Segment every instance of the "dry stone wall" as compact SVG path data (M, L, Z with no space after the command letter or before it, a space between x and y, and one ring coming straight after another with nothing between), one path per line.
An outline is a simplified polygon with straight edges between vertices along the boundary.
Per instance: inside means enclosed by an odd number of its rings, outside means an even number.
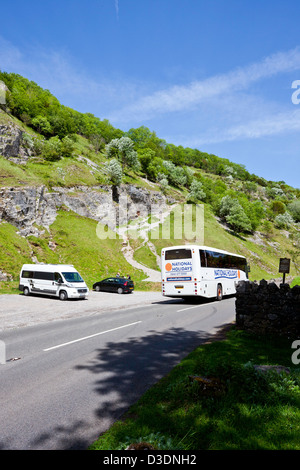
M296 339L300 339L300 286L295 286L291 289L289 284L280 284L280 287L274 282L268 282L264 280L258 282L243 281L237 286L236 303L236 323L237 327L258 334L268 334L287 337Z

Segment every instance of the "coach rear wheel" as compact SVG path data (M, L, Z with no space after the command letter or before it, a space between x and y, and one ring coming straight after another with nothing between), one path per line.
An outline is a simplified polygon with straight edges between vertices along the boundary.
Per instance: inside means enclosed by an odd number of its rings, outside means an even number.
M222 300L223 295L222 290L222 285L220 284L218 284L217 289L217 300Z

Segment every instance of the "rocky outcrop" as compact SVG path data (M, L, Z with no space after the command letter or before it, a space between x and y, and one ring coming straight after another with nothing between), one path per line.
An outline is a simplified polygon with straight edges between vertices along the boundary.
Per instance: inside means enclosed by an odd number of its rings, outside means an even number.
M0 123L0 154L9 160L19 164L25 164L30 156L30 150L25 146L23 142L23 138L24 132L17 126L11 122L6 123Z
M70 188L55 187L51 192L44 186L38 187L0 188L0 221L5 220L18 228L21 235L26 236L31 234L36 235L40 234L41 227L47 230L56 218L58 209L64 206L82 216L91 218L113 229L117 226L126 224L138 217L147 217L150 213L158 214L167 209L170 202L159 191L150 191L130 185L122 185L117 189L110 186L96 186L92 187L82 186Z
M300 338L300 286L296 286L290 288L289 284L281 284L278 287L275 282L269 282L262 280L260 283L243 281L237 286L236 301L236 324L239 328L250 331L257 334L268 334L280 336L284 336L288 338Z

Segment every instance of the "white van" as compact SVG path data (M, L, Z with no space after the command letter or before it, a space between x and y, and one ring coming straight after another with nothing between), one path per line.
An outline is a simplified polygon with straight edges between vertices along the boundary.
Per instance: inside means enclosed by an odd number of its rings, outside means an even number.
M65 300L69 298L86 298L89 291L86 284L80 275L72 265L54 264L24 264L21 269L20 276L19 290L23 292L26 296L31 293L58 296L61 300Z

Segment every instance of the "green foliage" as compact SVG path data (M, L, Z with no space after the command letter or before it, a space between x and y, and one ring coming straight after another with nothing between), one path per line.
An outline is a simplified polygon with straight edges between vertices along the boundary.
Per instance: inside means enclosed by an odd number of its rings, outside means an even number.
M64 157L72 157L73 155L74 150L75 146L74 147L74 142L71 137L66 136L62 139L61 144L61 155Z
M270 209L272 210L275 215L284 214L286 210L286 205L282 202L278 200L273 200L270 205Z
M225 220L234 231L240 232L244 232L251 231L251 224L249 219L245 213L243 208L236 199L234 199L229 196L226 196L222 198L219 211L219 215Z
M203 186L201 182L194 179L191 184L190 189L190 191L188 195L188 200L192 202L203 201L205 200L206 195L203 189Z
M102 120L89 113L81 113L63 105L51 94L49 90L44 90L35 83L17 74L2 72L0 70L0 80L4 82L9 90L6 97L7 105L13 115L17 117L25 123L33 128L46 137L58 135L61 139L66 136L71 134L76 133L89 137L97 135L101 137L105 142L109 142L113 138L121 137L124 133L120 130L113 127L107 119Z
M164 162L163 160L163 165L168 178L169 183L177 187L184 186L187 184L187 175L185 169L179 166L177 166L173 163L171 161L165 160Z
M43 116L39 115L37 117L33 118L31 122L33 127L40 133L44 135L51 135L52 133L52 129L50 124L47 118Z
M118 160L114 158L113 158L108 162L106 164L106 168L110 179L113 185L120 185L122 180L122 174L123 176L122 168Z
M296 222L300 222L300 199L296 199L298 200L295 200L289 204L288 205L288 210L291 214Z
M50 161L56 161L60 159L61 157L61 142L58 136L54 136L56 137L51 137L49 140L45 141L42 152L43 157L47 160Z
M276 217L274 222L275 226L276 227L280 229L287 229L292 225L294 221L293 218L290 213L286 211L284 214L280 214L277 216Z
M138 158L137 153L134 149L134 145L132 140L128 137L123 137L111 140L106 146L106 152L108 159L113 157L119 159L121 162L122 168L124 171L125 166L129 166L138 170L140 164Z

